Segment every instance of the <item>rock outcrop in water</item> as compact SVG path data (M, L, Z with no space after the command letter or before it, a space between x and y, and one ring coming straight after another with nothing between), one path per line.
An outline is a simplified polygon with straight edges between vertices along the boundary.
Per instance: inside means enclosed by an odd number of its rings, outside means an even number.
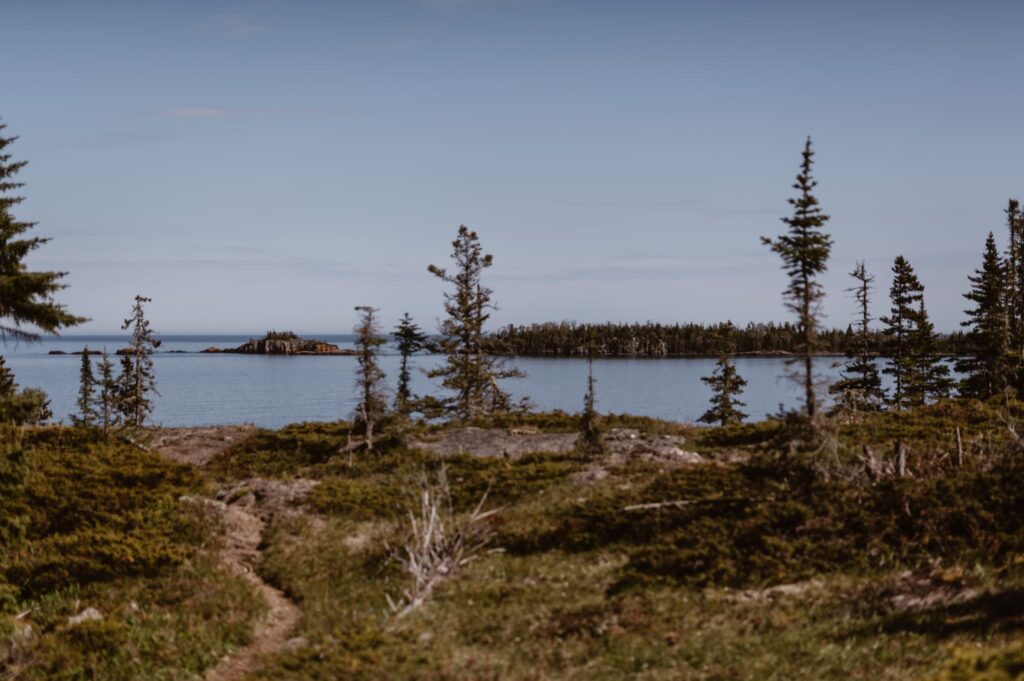
M266 355L354 355L354 351L340 349L337 345L314 339L303 339L289 332L269 332L266 337L259 339L252 339L242 345L235 348L208 348L202 352L211 353L255 354Z

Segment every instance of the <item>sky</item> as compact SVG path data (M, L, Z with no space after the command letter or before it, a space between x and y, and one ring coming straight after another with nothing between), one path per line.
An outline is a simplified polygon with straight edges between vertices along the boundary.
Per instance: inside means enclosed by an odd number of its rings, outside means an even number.
M779 234L806 135L815 141L817 190L835 243L826 284L825 324L845 327L854 314L848 273L860 258L877 275L874 314L884 314L892 260L902 253L922 278L930 311L940 331L958 329L966 303L962 297L990 229L1006 244L1003 210L1009 197L1024 197L1023 50L1024 3L1008 0L902 2L571 0L229 0L122 1L0 0L0 112L16 158L28 160L17 217L37 221L36 233L53 239L30 256L31 268L69 271L59 301L92 320L76 332L117 331L137 292L149 297L153 328L164 333L295 331L346 334L355 322L354 305L374 305L389 326L406 310L431 330L441 314L443 284L426 272L427 264L445 265L459 224L475 229L495 262L484 280L496 292L493 325L553 320L690 322L783 320L785 275L759 237Z

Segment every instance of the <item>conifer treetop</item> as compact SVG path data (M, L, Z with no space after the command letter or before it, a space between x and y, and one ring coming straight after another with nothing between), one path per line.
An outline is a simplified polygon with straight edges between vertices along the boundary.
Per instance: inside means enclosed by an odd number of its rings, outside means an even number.
M37 224L16 219L11 210L23 201L23 197L11 194L24 186L14 178L27 162L12 160L13 156L7 149L17 138L2 135L6 125L0 122L0 338L12 337L16 340L35 341L40 335L37 330L47 334L57 334L61 329L78 325L88 320L69 313L64 306L55 302L53 296L67 286L61 281L68 273L59 271L30 271L24 262L26 256L47 242L47 238L22 236Z

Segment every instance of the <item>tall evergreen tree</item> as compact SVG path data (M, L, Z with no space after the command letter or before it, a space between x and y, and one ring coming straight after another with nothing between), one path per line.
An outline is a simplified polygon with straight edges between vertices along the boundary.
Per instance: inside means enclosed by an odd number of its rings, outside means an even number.
M922 296L918 303L918 309L912 320L912 328L910 336L910 352L912 356L912 371L906 383L906 395L910 404L921 405L935 399L948 397L953 387L953 381L950 375L949 366L938 353L938 338L926 309L922 290Z
M578 440L578 446L586 455L595 456L604 452L604 444L602 439L599 421L599 417L595 408L595 380L593 376L592 359L588 358L587 390L584 397L584 406L580 419L580 430Z
M411 399L409 362L412 355L423 349L427 339L409 313L405 313L392 333L401 357L399 374L395 400L395 406L398 411L403 412L407 411Z
M847 333L855 337L846 354L849 359L844 368L842 378L830 387L830 392L838 396L838 405L842 408L853 411L877 411L884 405L885 396L876 362L876 354L873 350L873 340L870 328L870 296L874 277L867 272L865 263L861 260L849 274L858 283L846 291L853 292L859 315L855 329L851 328Z
M114 393L115 407L119 422L127 425L133 423L135 410L132 397L133 389L134 364L131 356L123 353L120 357L120 369L116 379L116 385Z
M805 408L808 418L813 420L817 412L816 389L813 372L813 359L817 344L817 332L821 315L821 303L825 295L818 277L826 271L832 244L831 237L822 230L830 217L823 213L813 192L817 184L811 174L814 156L809 136L805 144L800 171L793 186L800 194L788 200L794 211L791 216L781 219L790 229L775 239L762 237L762 241L781 257L790 282L784 293L787 308L796 315L799 334L798 349L803 361L802 382L805 394Z
M83 350L80 368L80 385L77 403L78 413L73 419L76 425L87 427L91 427L97 424L96 399L96 380L93 372L91 359L87 345Z
M136 295L131 316L125 320L122 329L132 329L132 338L128 353L123 356L121 390L119 395L121 412L125 418L125 423L140 428L153 409L152 396L159 395L156 386L152 355L155 349L159 347L160 341L154 337L149 322L145 316L143 305L152 299Z
M974 307L964 312L969 316L961 325L970 329L967 338L970 345L970 355L957 362L957 370L965 375L960 385L960 394L967 396L985 398L1001 393L1007 386L1009 367L1010 336L1008 307L1013 307L1016 294L1014 263L1020 244L1011 242L1010 253L1006 263L1001 258L993 235L990 231L986 241L982 265L969 279L972 289L963 296L973 303Z
M1008 318L1008 352L1011 371L1011 381L1019 391L1024 391L1024 214L1017 199L1010 199L1006 210L1009 245L1006 261L1006 300L1005 305Z
M56 303L53 296L67 286L61 282L66 273L57 271L30 271L25 262L26 257L49 240L44 238L26 236L36 223L17 220L12 211L24 198L13 194L24 185L15 179L19 171L26 165L26 161L14 161L8 148L18 137L4 137L5 124L0 123L0 341L10 337L18 340L37 341L40 334L57 334L60 330L82 323L86 319L70 314L63 306ZM0 363L0 419L24 423L46 417L49 412L45 395L37 390L18 391L9 370Z
M379 364L378 354L380 346L386 343L386 338L381 335L376 317L377 309L369 306L358 306L354 309L360 313L360 320L354 330L357 336L356 343L358 369L356 383L360 398L355 413L355 428L364 435L367 450L372 452L373 446L374 429L386 413L386 403L383 384L385 375Z
M442 385L456 394L444 404L456 418L467 419L484 414L508 409L510 405L509 396L497 384L500 379L524 376L519 370L504 367L500 359L486 353L484 345L484 327L494 306L492 299L493 291L482 284L482 272L493 265L492 255L483 253L477 233L461 225L453 243L452 258L455 266L452 272L434 265L428 266L428 271L454 288L444 294L444 307L448 317L441 322L441 347L447 358L445 365L430 372L428 376L442 378Z
M24 185L14 179L27 162L13 160L7 149L18 137L3 137L6 125L0 122L0 337L10 337L20 340L37 340L40 334L23 326L28 325L44 333L55 334L62 329L80 324L86 319L71 314L53 300L54 294L67 287L61 281L67 272L29 271L24 261L26 256L47 242L45 238L23 236L37 224L14 218L11 210L23 201L23 197L10 195Z
M888 362L882 373L892 376L894 383L890 404L898 410L903 409L907 401L907 385L915 370L915 356L912 336L918 311L919 304L923 299L923 287L909 262L901 255L896 258L892 270L894 276L890 291L891 310L890 315L879 320L885 325L883 332L887 339L887 348Z
M700 379L712 388L713 394L710 401L711 406L698 420L704 423L718 423L723 426L735 423L740 423L748 416L738 408L746 405L735 397L742 392L747 383L738 373L727 355L723 355L717 362L715 371L709 376Z
M99 391L96 402L96 410L99 423L105 437L109 435L110 431L118 422L117 406L118 384L117 379L114 374L114 366L105 348L100 363Z

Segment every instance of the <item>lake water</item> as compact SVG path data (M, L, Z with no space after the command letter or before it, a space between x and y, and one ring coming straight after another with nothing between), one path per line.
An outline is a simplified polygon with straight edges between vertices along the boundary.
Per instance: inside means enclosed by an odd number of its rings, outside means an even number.
M154 404L153 423L172 426L248 423L274 428L300 421L327 421L350 417L356 403L355 377L356 359L343 356L265 356L198 353L209 346L234 347L248 340L247 336L167 336L154 359L159 395ZM710 391L700 378L713 372L715 359L598 359L593 362L598 410L605 413L627 413L693 423L707 409ZM66 421L75 410L80 356L47 354L53 350L107 349L111 353L127 344L123 336L65 336L30 344L9 342L0 349L20 386L41 388L48 394L55 417ZM528 373L526 378L506 381L505 386L515 397L528 397L537 409L579 412L586 387L587 362L577 358L520 358L510 362ZM748 384L742 398L747 404L745 410L754 420L801 403L801 391L786 375L786 360L778 358L736 358L735 365ZM443 361L439 356L416 356L413 361L413 391L418 394L442 393L423 373ZM385 348L381 362L392 388L397 377L399 358L393 348ZM842 358L818 358L816 362L821 377L836 379ZM318 337L343 347L352 347L352 335Z

